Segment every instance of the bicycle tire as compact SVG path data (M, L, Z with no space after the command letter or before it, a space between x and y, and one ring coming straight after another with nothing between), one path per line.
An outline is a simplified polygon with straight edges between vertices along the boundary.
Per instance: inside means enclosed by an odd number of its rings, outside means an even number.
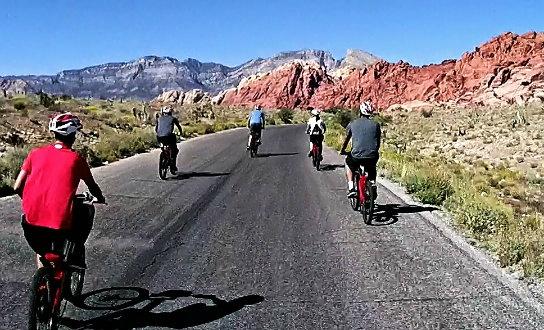
M349 198L351 207L354 211L358 211L360 209L359 194L358 188L358 184L356 185L356 189L357 193L356 196ZM354 182L358 182L359 180L359 176L356 174L354 174Z
M374 209L374 198L372 188L370 184L367 184L365 188L366 199L365 200L364 210L363 217L365 224L370 225L372 222L372 217Z
M160 179L165 180L166 180L169 167L169 160L164 150L162 151L161 152L159 158L159 175Z
M51 304L52 296L50 292L51 286L49 282L50 270L45 267L42 267L37 270L33 277L30 292L29 309L28 328L29 330L48 329L57 329L55 318L52 312L52 308Z

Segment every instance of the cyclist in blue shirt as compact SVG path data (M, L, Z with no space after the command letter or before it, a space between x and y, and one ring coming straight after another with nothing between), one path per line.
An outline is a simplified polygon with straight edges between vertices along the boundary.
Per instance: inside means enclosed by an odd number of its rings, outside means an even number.
M261 132L265 127L265 116L260 105L256 105L249 115L248 122L248 127L250 131L247 147L248 151L249 150L251 142L252 133L255 133L257 137L257 143L261 145Z

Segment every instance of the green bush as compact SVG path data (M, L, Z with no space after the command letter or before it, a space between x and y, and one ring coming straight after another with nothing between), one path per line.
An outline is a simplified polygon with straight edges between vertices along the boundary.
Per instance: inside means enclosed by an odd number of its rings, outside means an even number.
M293 110L285 108L282 108L278 113L278 117L283 123L288 124L292 123L293 117L294 117L294 113Z

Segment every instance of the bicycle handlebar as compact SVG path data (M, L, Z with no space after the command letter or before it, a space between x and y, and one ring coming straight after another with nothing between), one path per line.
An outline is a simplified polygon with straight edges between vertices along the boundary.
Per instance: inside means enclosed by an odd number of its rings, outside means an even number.
M106 202L100 203L97 198L93 196L89 191L83 193L77 194L75 196L75 200L78 201L85 203L96 204L102 204L107 205L107 203Z

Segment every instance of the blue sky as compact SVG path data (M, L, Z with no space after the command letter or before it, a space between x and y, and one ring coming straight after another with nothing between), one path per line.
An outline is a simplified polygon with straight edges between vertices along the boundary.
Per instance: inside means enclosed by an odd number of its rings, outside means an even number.
M15 74L52 74L60 71L108 62L125 61L148 55L172 56L181 59L189 57L231 65L236 65L255 57L267 57L281 51L310 48L329 50L339 59L348 48L364 49L390 61L404 60L417 65L421 65L457 57L492 37L506 31L522 33L532 30L544 31L544 0L402 0L328 0L294 1L284 0L194 0L190 1L136 0L0 0L0 75Z

